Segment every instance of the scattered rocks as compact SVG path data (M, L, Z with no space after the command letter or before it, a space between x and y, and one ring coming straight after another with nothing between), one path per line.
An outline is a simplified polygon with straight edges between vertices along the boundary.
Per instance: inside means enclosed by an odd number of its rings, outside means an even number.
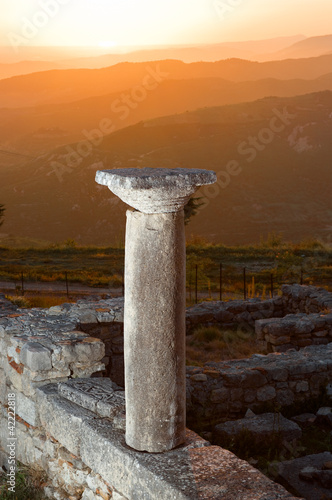
M298 424L301 428L305 428L309 426L314 424L316 420L316 415L311 413L303 413L305 414L298 415L291 418L291 420Z
M316 414L317 418L317 423L329 426L332 428L332 407L323 407L319 409Z
M328 463L332 460L332 455L329 451L324 453L310 455L292 460L271 464L270 469L270 473L275 474L276 480L286 487L307 500L320 500L323 498L328 500L332 498L331 490L332 486L332 471L325 469L324 464Z

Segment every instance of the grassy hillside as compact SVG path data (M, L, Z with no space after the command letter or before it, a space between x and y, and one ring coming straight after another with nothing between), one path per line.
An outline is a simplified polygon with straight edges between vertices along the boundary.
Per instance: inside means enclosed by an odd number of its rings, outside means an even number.
M188 226L188 232L200 234L212 240L229 244L255 242L273 231L281 232L287 240L297 241L306 237L317 237L326 242L331 241L332 216L331 190L332 186L331 165L332 152L331 137L332 92L327 91L290 98L272 97L249 103L202 109L196 111L140 123L116 132L106 137L96 146L88 142L62 147L31 162L2 170L3 183L0 188L0 198L7 208L3 232L55 241L73 238L82 243L107 244L118 240L124 232L126 206L105 188L96 184L94 180L96 170L106 168L145 167L170 167L203 168L216 170L220 184L200 190L206 205Z

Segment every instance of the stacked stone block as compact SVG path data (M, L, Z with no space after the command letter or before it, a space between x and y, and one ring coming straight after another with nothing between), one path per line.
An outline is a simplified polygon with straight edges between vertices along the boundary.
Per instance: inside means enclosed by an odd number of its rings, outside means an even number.
M258 320L255 326L257 340L264 342L270 352L282 352L293 348L298 349L310 345L326 345L332 341L332 314L311 314L309 315L302 313L288 315L280 319Z
M332 343L325 346L310 346L298 351L293 350L282 354L272 353L266 356L257 354L248 359L206 363L203 367L187 367L187 410L188 420L190 424L205 423L226 419L241 418L249 408L256 412L265 409L278 411L285 407L317 397L320 393L332 380Z
M219 301L215 302L204 302L193 306L187 309L186 314L186 327L187 335L192 333L196 327L200 325L211 326L218 326L224 328L235 328L239 326L248 326L253 328L256 320L270 318L276 318L284 316L284 303L282 297L275 297L275 298L263 301L258 298L250 299L245 301L237 300L233 300L226 302Z
M290 285L284 285L282 288L282 296L283 310L286 315L282 318L262 319L255 321L255 329L258 341L262 341L270 352L283 352L293 348L298 349L310 345L326 345L332 341L332 294L324 289L310 286Z
M304 313L309 314L332 310L332 293L325 289L312 286L292 285L282 285L282 293L283 307L286 313Z

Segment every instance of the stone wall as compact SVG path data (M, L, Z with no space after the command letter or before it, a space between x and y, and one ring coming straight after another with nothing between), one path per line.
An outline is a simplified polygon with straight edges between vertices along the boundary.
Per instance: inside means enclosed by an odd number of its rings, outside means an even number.
M105 347L103 341L90 335L94 330L108 338L111 358L118 333L120 308L117 302L102 301L67 305L46 310L20 310L3 303L0 328L0 466L9 467L8 454L23 463L44 471L48 477L43 489L49 498L59 500L167 500L219 499L238 500L292 499L291 495L251 466L220 447L214 446L187 429L186 443L171 452L159 454L140 453L128 448L124 440L125 417L124 390L108 378L88 378L104 371ZM115 336L109 331L115 322ZM16 421L8 419L14 412Z
M257 354L248 359L206 363L204 367L187 367L187 411L189 423L194 422L208 423L212 421L242 417L249 408L255 411L262 409L276 410L317 397L321 391L332 379L332 343L325 346L310 346L298 351L292 350L282 354L272 353L266 356Z
M325 345L332 341L332 294L324 289L310 286L290 285L284 285L282 288L282 297L284 317L280 318L264 319L255 321L255 329L258 340L264 342L268 350L272 352L283 352L293 348L298 349L310 345Z
M227 491L229 500L242 498L233 484L231 470L244 471L243 484L252 484L253 491L243 498L252 499L264 498L264 492L271 491L271 498L291 498L288 494L231 454L202 440L189 431L186 445L176 452L165 453L165 462L154 460L155 455L141 454L128 449L124 443L124 423L123 390L113 382L123 385L123 300L81 301L47 309L20 310L0 297L0 386L1 420L0 428L1 462L7 463L6 444L8 437L8 395L15 395L17 450L16 458L26 464L32 464L45 470L50 480L46 490L50 498L78 500L156 498L156 490L159 498L219 498L221 491ZM186 311L188 332L200 324L217 324L221 326L251 325L258 320L258 324L280 322L280 332L290 319L287 313L295 313L292 331L315 320L314 338L325 339L323 346L311 346L281 354L255 355L249 359L207 364L203 367L187 367L187 411L189 423L211 423L225 419L242 417L249 407L255 411L263 407L276 410L316 397L322 388L332 381L332 343L326 344L330 334L331 316L326 310L330 305L330 296L324 291L294 287L283 287L283 296L266 301L251 300L200 304ZM96 400L91 403L89 394L82 394L74 400L68 395L73 393L64 384L73 383L89 385L89 380L93 380L92 386ZM98 375L111 375L112 380L99 378ZM230 476L224 476L223 467L230 471ZM185 483L189 472L192 481Z
M311 314L300 313L287 315L283 318L279 319L257 320L255 329L257 340L264 342L267 347L268 351L279 352L284 352L291 348L299 349L306 346L313 345L325 345L332 342L332 314Z
M281 296L275 298L263 301L258 298L250 299L245 301L239 300L234 300L226 302L204 302L193 306L187 309L186 314L186 319L187 335L192 333L195 328L200 325L211 326L219 326L225 328L233 328L239 326L248 326L253 328L256 320L284 316L284 302Z
M305 314L317 313L324 311L332 310L332 293L322 288L312 286L294 285L282 285L282 292L283 306L285 314L292 313L307 313Z

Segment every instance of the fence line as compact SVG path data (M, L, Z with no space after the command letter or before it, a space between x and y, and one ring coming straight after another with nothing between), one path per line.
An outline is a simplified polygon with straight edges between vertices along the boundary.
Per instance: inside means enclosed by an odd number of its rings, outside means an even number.
M241 296L245 299L252 297L265 295L268 291L272 298L283 283L307 283L314 279L314 269L311 269L312 276L302 268L296 270L293 266L272 272L267 268L263 268L259 271L250 271L250 267L244 266L241 273L240 266L234 268L234 263L227 266L221 261L218 265L209 265L208 271L205 264L192 264L187 267L187 284L186 288L189 293L189 302L192 303L192 289L194 284L194 303L208 299L223 300L231 294ZM14 282L15 292L24 295L29 292L28 282L52 284L52 280L37 279L35 271L29 279L29 273L22 272L18 273L16 280L6 280L9 284ZM82 272L82 282L77 279L78 271L73 271L76 280L70 280L71 271L57 271L62 275L62 279L53 281L64 282L64 291L69 298L70 294L79 293L72 288L72 283L79 284L83 287L87 286L98 293L99 287L84 283L84 272ZM112 288L120 288L124 295L124 267L119 273L119 280ZM111 288L111 283L107 283L107 276L103 276L104 285L99 285L104 289ZM62 292L58 288L48 292ZM49 275L54 276L54 272ZM42 275L45 276L45 270Z

